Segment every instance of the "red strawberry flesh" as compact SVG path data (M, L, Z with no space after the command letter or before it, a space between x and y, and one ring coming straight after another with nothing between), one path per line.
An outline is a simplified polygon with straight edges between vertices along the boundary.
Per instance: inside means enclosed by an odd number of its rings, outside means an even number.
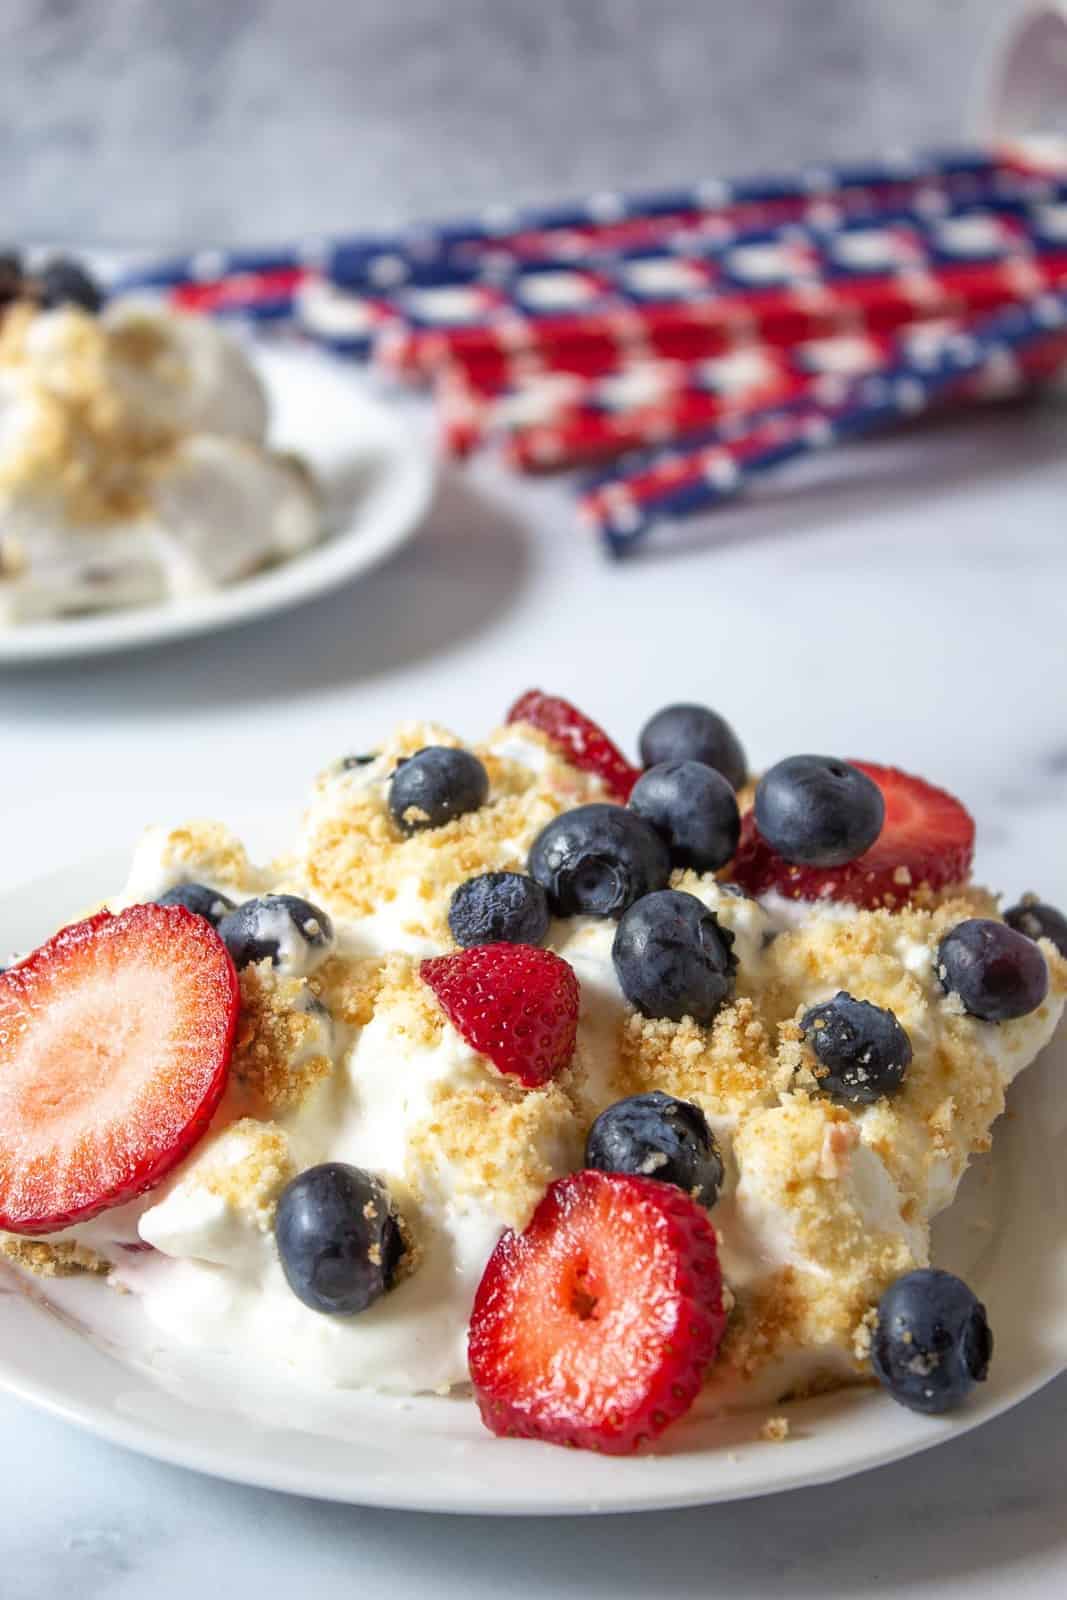
M853 764L879 784L886 804L882 830L874 844L856 860L836 868L805 867L784 861L759 834L751 810L743 817L740 844L726 875L751 894L758 895L774 890L790 899L847 901L868 909L901 907L923 889L938 891L967 880L971 870L974 846L974 821L952 794L898 770L856 760Z
M498 1435L527 1437L614 1454L629 1454L690 1409L719 1345L725 1324L715 1233L704 1210L680 1189L645 1177L585 1170L552 1183L523 1234L505 1233L489 1260L475 1299L469 1334L469 1368L483 1422Z
M598 725L565 699L545 694L538 690L529 690L517 700L508 713L507 723L527 722L546 735L570 764L580 770L601 776L612 798L625 804L641 770L632 765Z
M499 943L469 948L423 961L419 971L451 1022L472 1047L488 1057L498 1069L529 1087L539 1087L555 1078L569 1063L574 1052L579 1005L579 984L571 966L556 954L536 947Z
M238 1015L239 989L234 966L219 936L205 920L182 908L140 904L116 915L106 911L64 929L0 979L0 1227L19 1234L43 1234L89 1218L149 1190L180 1160L206 1129L225 1086Z

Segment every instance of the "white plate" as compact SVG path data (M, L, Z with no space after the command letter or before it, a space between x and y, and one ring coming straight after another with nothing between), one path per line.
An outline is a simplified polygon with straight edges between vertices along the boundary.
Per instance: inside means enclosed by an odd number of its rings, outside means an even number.
M251 347L251 354L267 385L271 408L270 444L303 455L326 490L329 531L322 543L290 561L216 591L159 605L31 624L0 632L0 664L41 662L121 650L229 627L284 609L334 589L375 565L413 534L429 503L434 481L433 457L427 445L416 437L405 416L373 395L362 375L312 350Z
M987 1303L997 1342L991 1376L959 1415L941 1420L917 1416L872 1389L781 1407L792 1428L786 1444L763 1443L757 1436L767 1410L719 1419L697 1415L673 1427L657 1456L613 1460L524 1441L498 1441L483 1430L469 1399L429 1397L404 1400L356 1391L318 1393L295 1385L257 1383L232 1365L160 1343L131 1299L93 1278L50 1283L0 1269L0 1383L17 1395L123 1445L162 1459L242 1482L360 1504L449 1512L546 1514L654 1508L723 1501L824 1482L907 1456L965 1432L1019 1402L1067 1367L1067 1185L1062 1176L1067 1121L1067 1041L1062 1036L1011 1092L1011 1113L997 1129L995 1153L976 1164L937 1240L936 1259L964 1274ZM26 948L112 890L125 874L126 857L111 855L0 897L0 948Z

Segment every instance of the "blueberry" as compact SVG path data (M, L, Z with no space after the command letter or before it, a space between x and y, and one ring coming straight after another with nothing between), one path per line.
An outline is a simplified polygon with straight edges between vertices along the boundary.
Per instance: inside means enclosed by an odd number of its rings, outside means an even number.
M588 1135L585 1152L585 1166L603 1171L638 1174L677 1185L707 1207L714 1205L723 1181L724 1169L719 1147L700 1107L658 1091L628 1097L607 1108L595 1120Z
M283 894L270 894L244 902L223 918L218 930L238 969L269 957L275 968L284 965L298 971L307 966L309 954L325 951L333 939L332 922L325 912L300 897Z
M159 897L157 903L164 906L177 905L205 918L212 926L217 927L225 915L234 910L234 902L224 895L202 884L194 883L185 883L172 888Z
M647 768L670 761L697 761L720 772L735 790L742 788L747 779L747 763L744 750L730 725L717 712L698 704L681 703L671 705L656 713L645 725L638 739L642 763Z
M869 1104L898 1090L913 1056L910 1039L893 1012L839 991L831 1000L808 1010L801 1020L801 1030L824 1073L819 1076L820 1085L836 1099L857 1104Z
M716 871L733 856L739 839L740 817L734 789L719 771L695 760L667 761L649 768L635 784L628 805L652 824L667 844L673 866L704 872Z
M1004 920L1011 927L1035 941L1041 938L1048 938L1062 956L1067 957L1067 918L1058 909L1029 897L1004 912Z
M1048 972L1043 953L1026 934L995 920L974 918L960 923L943 938L938 948L936 970L945 993L958 994L967 1013L985 1021L1002 1021L1017 1018L1036 1010L1047 996Z
M645 1016L678 1021L688 1015L701 1024L709 1023L733 990L737 962L732 950L733 936L695 896L681 891L661 890L642 897L624 914L614 938L612 953L615 970L625 995Z
M619 916L641 896L664 886L669 878L670 862L666 845L649 822L621 806L600 802L582 805L551 820L536 838L528 856L529 873L546 892L551 910L558 915Z
M20 256L15 251L0 251L0 304L16 298L23 292L24 284L22 264Z
M71 303L91 313L99 311L103 303L103 295L94 278L78 263L68 258L54 258L35 274L38 298L45 309Z
M469 751L431 745L422 749L398 765L390 784L389 805L393 818L404 833L409 835L421 830L438 827L464 814L478 810L486 801L489 791L489 779L483 764Z
M404 1251L402 1232L386 1191L375 1177L357 1167L330 1161L303 1171L287 1185L279 1198L274 1227L281 1264L290 1288L307 1306L321 1313L350 1315L364 1311L391 1286Z
M768 771L757 786L754 805L755 821L761 836L788 862L819 867L836 867L856 859L875 842L883 826L885 806L879 786L855 767L837 758L801 754L779 762Z
M870 1357L877 1377L898 1403L930 1415L958 1408L974 1384L986 1379L994 1342L983 1305L959 1278L941 1269L918 1269L896 1280L880 1298Z
M512 872L490 872L469 879L456 889L451 899L448 915L449 927L458 944L465 947L498 942L540 945L548 930L549 914L545 890L529 876Z

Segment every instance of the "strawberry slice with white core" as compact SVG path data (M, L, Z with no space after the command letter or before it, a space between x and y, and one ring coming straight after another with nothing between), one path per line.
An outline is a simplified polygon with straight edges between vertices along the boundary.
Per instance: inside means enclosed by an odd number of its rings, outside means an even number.
M64 929L0 979L0 1228L30 1236L60 1229L136 1197L158 1184L204 1133L224 1089L233 1048L240 999L236 969L212 925L182 907L137 905L114 916L106 910Z
M523 1233L505 1232L489 1260L475 1298L469 1330L469 1368L482 1419L493 1433L627 1455L654 1438L692 1406L726 1327L716 1235L705 1211L689 1194L656 1178L586 1169L552 1183Z

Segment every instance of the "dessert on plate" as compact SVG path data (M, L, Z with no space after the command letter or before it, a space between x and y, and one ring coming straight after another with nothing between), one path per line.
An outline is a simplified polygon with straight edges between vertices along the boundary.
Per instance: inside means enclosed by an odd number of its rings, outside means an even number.
M267 446L268 406L262 383L240 346L214 323L133 298L105 302L93 281L73 263L54 262L35 276L24 275L14 258L0 261L0 626L147 605L213 590L306 549L322 535L322 513L315 485L302 463Z
M987 1148L1009 1084L1053 1036L1067 993L1067 921L1032 897L1002 916L992 895L970 882L974 824L947 792L890 767L810 755L785 758L754 783L734 731L707 707L671 705L644 727L640 770L569 703L531 691L483 744L469 747L437 725L406 723L368 752L339 759L318 778L292 849L264 867L218 822L148 830L123 888L105 906L0 973L0 1224L5 1252L27 1269L98 1272L131 1293L167 1338L314 1384L473 1394L491 1430L623 1454L656 1437L703 1393L712 1406L763 1405L877 1377L896 1399L923 1412L951 1410L986 1374L993 1344L984 1309L967 1285L930 1262L930 1220L951 1202L971 1157Z

